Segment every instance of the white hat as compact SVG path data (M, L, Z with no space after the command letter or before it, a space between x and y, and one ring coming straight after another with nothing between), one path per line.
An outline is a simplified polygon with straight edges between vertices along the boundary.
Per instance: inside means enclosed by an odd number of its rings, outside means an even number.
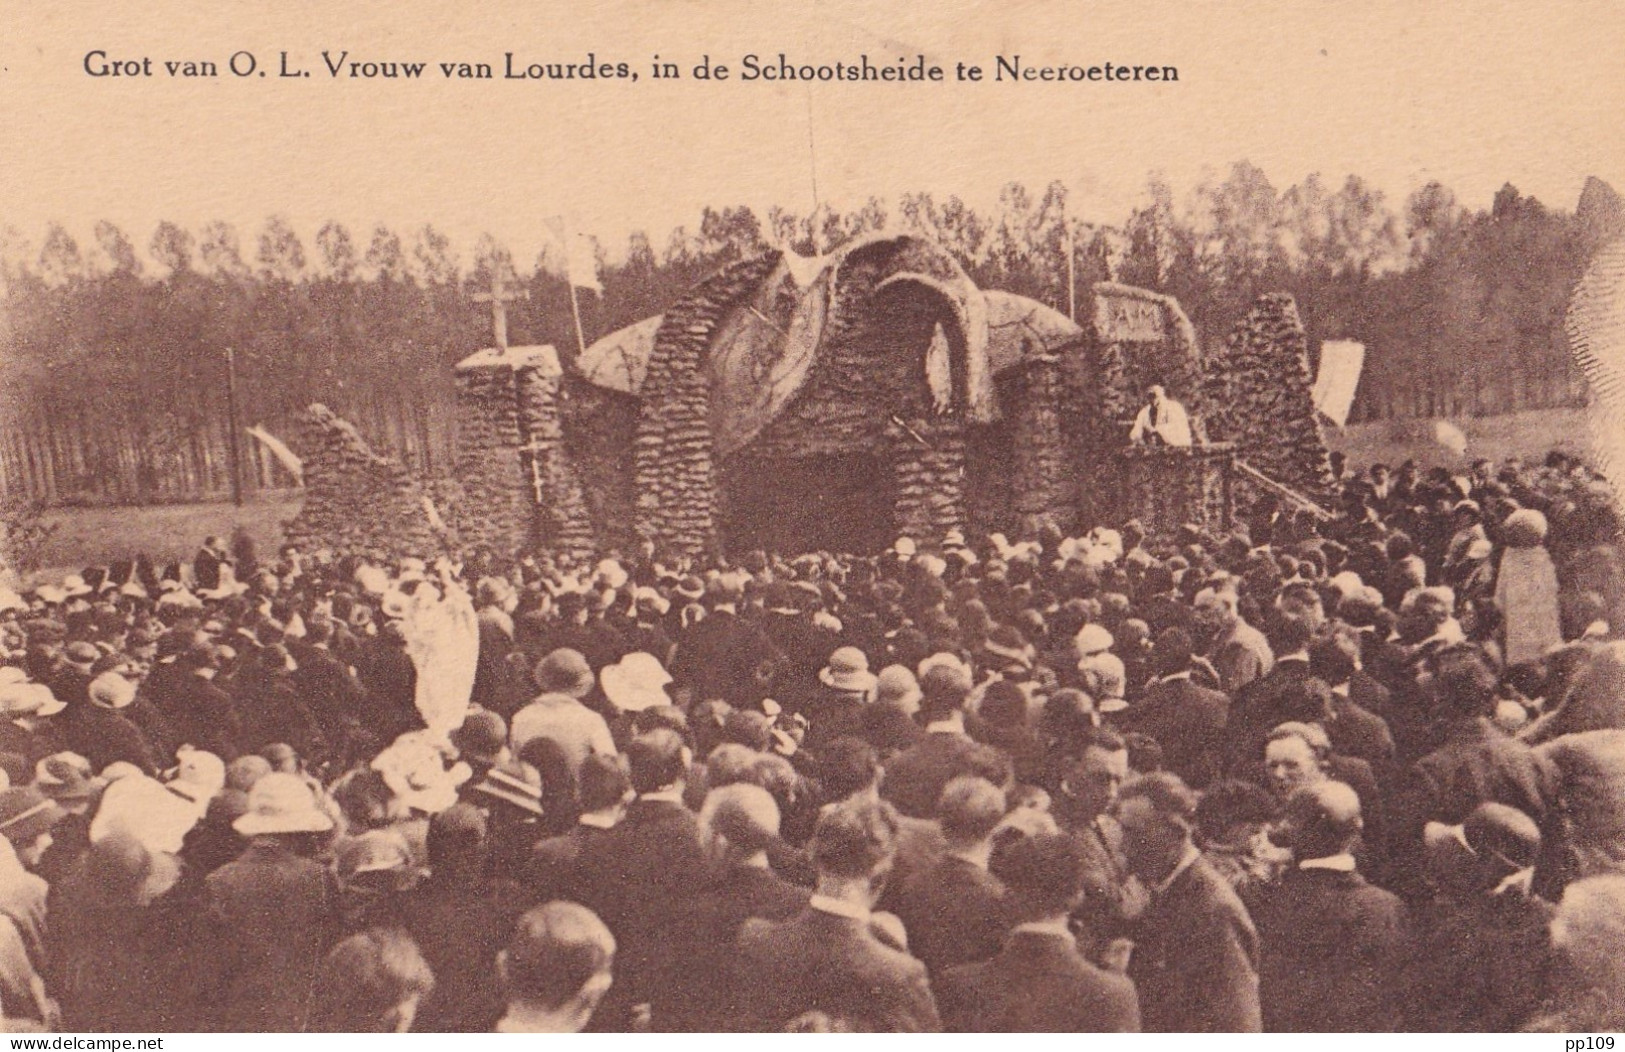
M119 587L119 593L124 596L135 598L148 598L148 593L145 587L137 580L132 580Z
M600 672L600 682L605 695L620 711L637 712L653 707L672 705L671 700L664 689L673 680L654 655L643 652L633 652L622 658L620 662L606 667Z
M13 589L8 586L0 585L0 614L10 610L25 611L29 609L29 604Z
M619 589L625 585L629 578L628 573L617 560L605 558L597 564L595 572L596 576L603 581L612 589Z
M185 748L177 753L178 765L165 773L167 784L171 790L182 794L196 803L205 804L225 786L226 775L224 762L213 753L204 750Z
M47 685L22 682L12 682L0 687L0 715L7 717L30 716L46 717L58 714L66 708L66 704L55 698Z
M472 769L467 763L459 762L448 768L445 763L445 755L424 730L402 734L372 761L371 767L380 774L393 793L411 808L429 814L440 813L457 802L457 789L472 777Z
M320 809L310 788L298 775L274 771L260 778L249 791L249 811L233 822L233 828L242 836L328 832L334 825L333 818Z
M92 590L80 574L71 574L64 578L62 585L62 590L67 597L74 597L89 594Z
M1083 657L1110 650L1114 643L1114 639L1111 633L1100 624L1090 623L1084 625L1075 637L1074 644L1079 655Z
M203 811L197 804L167 789L158 781L140 773L128 774L114 779L112 765L102 775L110 780L89 830L89 840L96 842L111 834L121 832L132 836L149 850L176 854L181 850L186 835L202 817Z
M42 585L35 589L35 593L43 602L53 605L59 605L67 599L67 594L63 589L53 585Z
M867 656L858 647L844 646L834 651L826 665L821 669L818 675L821 682L830 687L842 691L867 693L874 689L877 681L875 675L869 671Z
M1359 574L1350 570L1344 570L1332 577L1329 582L1341 595L1345 600L1361 593L1364 587L1363 581Z
M128 707L135 699L137 691L136 685L117 672L109 671L101 674L91 681L88 690L90 701L99 707L111 709L122 709Z
M917 546L914 540L906 536L898 538L893 547L893 552L897 555L905 558L914 556L917 551Z
M388 576L381 568L367 564L357 567L354 577L357 583L368 593L375 596L383 595L388 590L390 585Z

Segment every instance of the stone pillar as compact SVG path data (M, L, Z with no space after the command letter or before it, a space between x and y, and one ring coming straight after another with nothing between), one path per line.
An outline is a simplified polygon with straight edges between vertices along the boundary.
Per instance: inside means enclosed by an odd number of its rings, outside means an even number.
M961 424L957 419L936 417L928 419L917 418L905 421L906 427L901 427L894 421L888 425L896 490L895 520L898 534L919 539L940 539L949 529L963 529L965 524L964 503L965 443Z
M504 554L529 549L541 540L538 519L539 489L529 465L527 424L522 413L516 373L521 370L560 371L552 346L482 350L457 365L455 375L458 432L457 477L463 491L458 525L465 545L486 545Z
M530 487L539 542L554 551L581 559L591 556L596 548L596 540L584 493L564 444L559 402L562 375L555 358L517 367L513 373L518 397L520 433L526 439L520 457L521 472Z
M1013 417L1011 424L1015 501L1015 509L1023 530L1034 529L1047 522L1065 527L1071 525L1064 492L1067 454L1060 418L1062 380L1059 359L1053 355L1029 357L1019 368L1017 397L1011 400Z

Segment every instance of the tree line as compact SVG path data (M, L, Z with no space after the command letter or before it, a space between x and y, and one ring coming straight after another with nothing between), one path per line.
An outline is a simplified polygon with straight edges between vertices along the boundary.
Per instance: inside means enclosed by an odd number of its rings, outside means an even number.
M140 254L129 232L102 221L87 245L54 224L35 246L13 227L0 227L0 493L61 503L154 502L221 494L228 487L228 398L235 394L241 426L259 423L280 434L304 405L320 400L357 423L369 439L431 476L450 472L453 449L451 364L491 341L490 308L473 299L499 275L525 297L508 305L510 343L553 343L568 361L579 348L562 246L517 261L498 238L483 235L464 258L436 227L358 232L329 221L307 245L285 219L273 216L249 239L225 221L192 230L161 222ZM979 284L1027 295L1061 311L1087 309L1090 282L1113 279L1177 296L1206 343L1220 340L1260 292L1287 291L1296 297L1312 339L1359 339L1369 350L1354 419L1493 413L1574 403L1584 390L1566 351L1561 324L1566 298L1597 238L1596 224L1504 187L1485 210L1464 208L1447 188L1430 182L1396 206L1356 175L1334 186L1315 175L1281 192L1257 167L1243 161L1178 197L1165 179L1150 177L1144 203L1118 224L1101 224L1077 216L1060 181L1037 192L1012 182L989 211L924 192L806 215L775 208L762 216L745 206L704 208L695 227L679 227L660 242L638 231L622 246L596 245L601 291L578 293L585 342L660 311L711 268L773 246L814 254L873 231L916 232L946 245ZM249 488L287 484L281 469L239 433Z

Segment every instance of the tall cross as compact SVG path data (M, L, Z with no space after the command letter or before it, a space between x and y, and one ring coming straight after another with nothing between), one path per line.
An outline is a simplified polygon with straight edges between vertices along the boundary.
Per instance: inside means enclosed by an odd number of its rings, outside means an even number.
M491 291L474 293L472 298L475 302L484 303L489 302L492 306L494 332L496 346L501 353L506 353L508 348L506 303L529 297L525 291L509 289L504 279L504 268L498 268L493 271Z

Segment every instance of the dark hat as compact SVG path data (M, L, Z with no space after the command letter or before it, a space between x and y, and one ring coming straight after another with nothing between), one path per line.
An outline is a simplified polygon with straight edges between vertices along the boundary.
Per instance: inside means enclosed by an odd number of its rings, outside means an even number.
M66 815L65 811L34 786L25 786L0 792L0 833L15 845L26 845L48 831Z
M536 685L544 692L561 693L580 698L591 692L595 678L586 658L578 651L567 648L560 648L550 653L539 661L534 671Z
M462 724L451 736L452 741L465 758L493 761L500 755L506 745L507 729L505 722L499 714L482 709L469 713Z

